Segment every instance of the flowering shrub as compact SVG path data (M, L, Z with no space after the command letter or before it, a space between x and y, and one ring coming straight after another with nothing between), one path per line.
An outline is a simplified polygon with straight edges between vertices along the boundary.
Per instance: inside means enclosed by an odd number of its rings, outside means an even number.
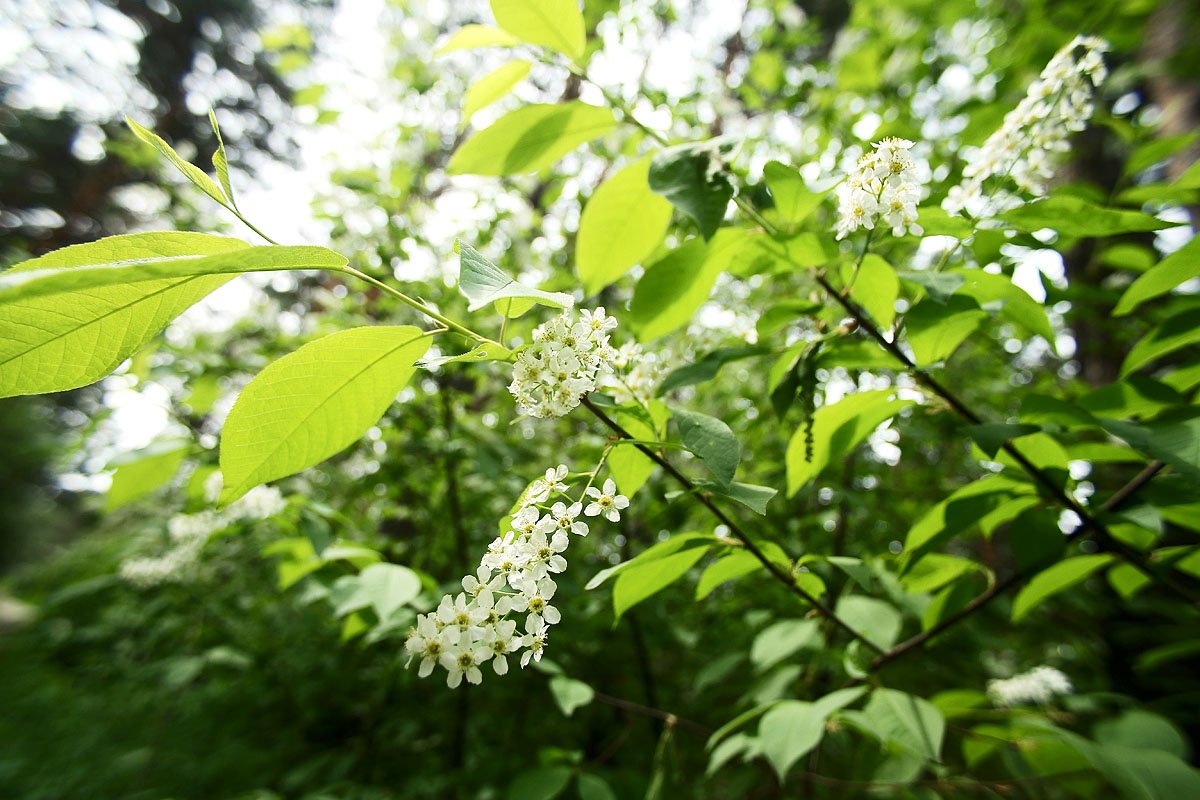
M480 795L553 798L575 780L580 796L783 796L804 780L808 796L939 796L960 790L1036 796L1200 796L1184 732L1189 674L1122 692L1100 665L1123 651L1122 677L1173 670L1196 650L1173 631L1193 628L1200 575L1196 393L1200 249L1181 230L1200 189L1195 165L1168 177L1164 166L1196 138L1153 138L1147 123L1118 119L1127 87L1110 88L1106 59L1128 57L1129 41L1028 33L1016 56L997 44L1004 20L960 20L913 46L902 8L856 18L854 33L817 47L801 11L749 4L745 21L765 43L749 52L739 31L718 74L699 73L687 92L626 82L613 48L644 36L634 14L566 0L492 0L495 25L450 26L443 53L491 47L509 60L473 83L464 103L487 124L437 137L413 123L379 194L332 225L336 247L277 244L238 206L214 113L214 177L133 120L132 134L267 243L192 232L132 233L50 253L0 274L0 394L41 394L85 387L121 367L178 315L238 274L257 272L317 273L303 345L261 366L242 340L225 343L250 378L220 424L203 410L174 491L183 509L166 524L170 547L125 553L114 570L135 596L217 593L238 566L212 551L258 535L273 569L272 599L336 627L349 668L357 679L360 653L382 675L379 706L354 696L346 716L370 717L353 748L375 769L384 727L414 748L408 767L436 775L422 796L439 797L478 778ZM475 703L539 732L552 712L527 698L545 684L565 720L521 775L508 776L511 748L470 759ZM1113 180L1067 172L1081 133L1103 122L1123 137ZM606 765L632 733L604 730L595 705L653 720L650 764L629 771ZM399 693L415 708L454 709L455 732L431 734L386 707ZM411 59L416 104L447 90L425 58ZM493 203L495 219L464 231L437 215ZM552 466L515 496L533 464L596 464L585 473ZM230 657L206 651L182 684ZM406 257L437 280L408 280ZM1109 622L1138 644L1114 646ZM829 60L819 74L796 53ZM735 88L745 115L723 107ZM447 685L419 682L442 668ZM829 130L796 124L809 113ZM677 588L695 578L686 607Z

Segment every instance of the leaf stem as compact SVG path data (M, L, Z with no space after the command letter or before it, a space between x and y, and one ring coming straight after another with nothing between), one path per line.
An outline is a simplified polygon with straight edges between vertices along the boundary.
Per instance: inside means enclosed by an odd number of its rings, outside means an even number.
M342 267L343 272L356 277L389 294L439 323L449 330L484 344L501 345L477 333L435 311L419 301L380 281L350 266Z

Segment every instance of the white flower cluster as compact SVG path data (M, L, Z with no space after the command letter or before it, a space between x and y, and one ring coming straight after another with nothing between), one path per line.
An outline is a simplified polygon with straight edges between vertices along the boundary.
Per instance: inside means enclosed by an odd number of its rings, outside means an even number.
M541 418L564 416L580 404L580 397L595 390L600 379L612 371L616 350L610 344L608 332L616 327L617 323L601 306L593 311L583 310L578 321L569 309L558 317L537 327L533 332L533 343L518 353L509 390L524 413Z
M606 376L601 385L619 403L637 402L645 403L654 398L658 385L669 369L669 351L665 353L646 352L638 343L630 341L622 345L617 351L612 361L613 371Z
M178 583L186 580L204 545L213 534L243 520L265 519L280 513L287 505L278 488L262 486L254 489L222 511L204 511L194 514L177 514L168 521L168 533L173 545L165 554L157 557L138 557L124 560L118 569L121 579L138 588L150 588L167 583ZM214 483L210 480L204 488L212 498ZM215 492L219 495L220 485L215 483ZM220 473L213 473L219 478Z
M439 663L447 671L447 685L455 689L465 676L469 683L481 683L481 666L490 660L497 676L508 673L508 655L523 650L519 663L525 668L531 659L539 662L547 642L549 626L560 622L561 614L551 602L558 587L552 576L567 569L564 553L569 546L571 533L586 537L589 527L579 516L600 516L617 523L621 510L629 506L627 498L618 494L613 480L606 480L601 490L589 485L579 501L570 502L566 465L560 465L533 482L523 494L511 519L509 531L491 542L475 574L462 578L463 593L444 596L435 612L420 615L405 644L410 660L420 658L419 677L427 677ZM523 626L518 630L518 620L509 617L525 614Z
M894 235L902 236L909 232L918 235L923 234L923 228L917 224L917 204L921 198L921 185L910 151L914 143L908 140L896 138L887 138L874 144L872 150L861 157L855 171L838 188L839 209L836 226L837 240L860 228L872 230L879 219L891 226Z
M1045 666L1039 666L1027 672L1008 679L993 680L988 683L987 692L990 699L998 706L1013 706L1031 704L1046 705L1057 696L1069 694L1074 690L1068 677L1057 669Z
M1108 74L1102 56L1109 46L1099 38L1078 36L1056 53L1018 105L1006 115L1001 127L988 138L977 153L968 157L961 184L952 188L942 206L948 213L957 214L964 210L976 217L985 217L1020 203L1019 198L1003 192L989 199L983 191L983 183L993 177L1008 177L1021 192L1036 196L1045 194L1057 159L1069 149L1069 136L1084 129L1094 110L1092 88L1100 85Z

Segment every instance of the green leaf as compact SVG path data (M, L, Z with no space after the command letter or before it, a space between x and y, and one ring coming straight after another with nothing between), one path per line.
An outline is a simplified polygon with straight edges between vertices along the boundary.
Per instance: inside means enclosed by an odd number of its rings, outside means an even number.
M1169 753L1155 749L1107 744L1096 744L1066 730L1054 730L1053 734L1073 747L1128 800L1173 800L1200 796L1200 772Z
M106 499L105 510L112 511L148 494L169 482L177 473L190 447L186 443L173 442L162 444L134 454L111 465L116 467Z
M1200 483L1200 416L1194 416L1195 411L1189 411L1186 416L1139 425L1111 419L1100 419L1102 426L1110 433L1121 438L1134 448L1154 458L1163 460L1193 482Z
M845 263L842 267L843 284L850 290L852 299L866 311L878 327L885 329L890 328L895 318L895 303L899 295L900 283L895 271L889 263L877 255L867 253L857 270L853 263Z
M759 318L756 323L756 330L761 340L799 319L812 316L823 310L824 304L814 301L785 301L769 307Z
M696 221L704 238L711 239L722 221L733 194L733 187L723 173L715 168L713 154L703 144L687 144L665 149L654 155L649 172L649 187Z
M473 114L497 101L506 95L522 80L529 74L531 67L529 62L518 60L505 64L476 81L467 92L464 101L463 119L469 119Z
M985 569L982 565L965 558L935 553L931 553L920 560L916 566L906 572L900 582L907 591L915 593L930 593L935 592L968 572Z
M1172 315L1153 329L1135 344L1126 357L1120 369L1123 377L1160 358L1184 347L1200 342L1200 307L1195 307Z
M517 776L509 786L507 797L511 800L552 800L560 795L566 788L575 771L569 766L542 766L523 772Z
M756 258L746 260L742 267L733 269L733 273L739 276L754 273L773 273L777 272L792 273L804 268L821 266L835 257L827 251L822 239L812 232L801 232L792 234L758 235L751 238L752 253Z
M858 445L880 425L913 401L891 399L889 389L852 394L833 404L818 409L814 415L812 427L813 443L813 457L811 461L806 460L805 429L802 425L792 436L787 449L786 460L788 496L794 495L803 485L817 476L827 466Z
M490 262L471 246L457 239L454 247L460 256L459 289L469 302L468 311L475 311L490 304L504 302L497 306L497 310L509 317L520 316L536 304L559 308L570 308L575 300L569 295L557 292L552 293L528 287L518 282Z
M576 242L576 268L586 294L593 294L621 277L633 266L648 258L663 240L671 219L671 204L651 190L648 181L650 161L644 158L626 166L600 185L585 205L580 221Z
M568 717L572 716L575 710L592 702L595 693L591 686L584 682L561 675L551 677L549 684L550 691L556 703L564 715Z
M963 283L955 293L974 299L981 309L990 310L997 306L1002 316L1032 333L1039 335L1053 347L1056 340L1056 335L1050 323L1044 306L1015 284L1006 275L989 273L978 269L964 269L953 272L963 277Z
M988 316L974 301L965 297L955 296L942 303L931 300L922 301L909 310L904 319L906 334L917 364L923 366L947 359L967 337L974 333Z
M537 172L552 165L575 148L610 131L617 124L612 111L577 101L561 104L531 104L510 112L466 141L454 154L446 169L451 175L468 174L500 176Z
M236 203L228 172L228 160L223 140L214 110L210 107L209 114L209 120L218 146L212 158L212 162L220 185L231 206L236 209Z
M435 52L436 57L455 51L491 47L510 47L521 43L518 38L507 32L491 26L478 24L469 24L455 31Z
M762 563L751 553L745 550L737 549L716 561L704 570L697 584L695 596L696 601L702 600L721 584L749 574L762 568Z
M813 619L790 619L775 622L756 635L751 648L750 659L759 672L765 672L777 664L804 649L819 649L821 645L820 623Z
M657 467L656 463L633 445L623 445L614 448L610 453L607 464L613 478L622 494L631 497L645 482ZM624 429L634 437L645 441L653 441L659 439L659 433L641 418L632 414L618 413L616 420Z
M965 279L962 274L951 272L916 271L908 270L901 270L896 273L901 279L919 286L924 289L932 300L941 303L945 303L963 284Z
M491 8L500 27L526 43L548 47L577 60L582 56L586 45L585 25L577 0L491 0Z
M164 140L152 131L142 126L127 116L124 121L137 138L151 146L168 159L168 161L192 183L207 195L226 208L232 208L232 200L224 195L220 187L207 173L185 160Z
M1098 722L1094 729L1094 737L1100 745L1117 745L1134 748L1145 748L1163 751L1185 761L1191 757L1191 750L1186 737L1176 725L1165 717L1140 709L1134 708L1122 712L1118 717Z
M974 228L971 221L959 216L949 214L938 205L922 206L918 208L918 223L923 228L925 236L951 236L960 240L965 239L973 234Z
M899 637L903 622L900 613L890 604L884 601L862 595L849 595L841 598L837 606L837 615L850 626L882 650L891 647Z
M1172 185L1177 188L1186 189L1200 189L1200 161L1196 161L1175 180Z
M583 773L578 776L577 783L577 789L580 800L617 800L617 796L606 781L593 773Z
M740 229L727 228L720 231L709 244L698 238L691 239L659 261L649 267L635 288L630 307L634 325L644 343L662 336L686 325L708 298L719 274L728 268L732 259L747 242L747 233Z
M1032 434L1041 430L1037 425L1013 423L989 423L985 424L968 426L966 430L983 452L994 458L1003 445L1013 439Z
M312 342L266 367L241 393L230 412L222 433L220 461L225 483L220 502L224 505L236 500L254 486L304 470L333 455L355 442L381 417L413 375L416 361L427 351L431 340L413 326L383 326L347 329Z
M1155 231L1176 226L1181 223L1165 221L1137 211L1120 210L1101 207L1079 197L1060 195L1017 207L1001 214L998 218L1020 232L1031 233L1048 227L1067 237L1076 238L1106 237L1126 233Z
M1147 300L1166 294L1181 284L1200 276L1200 236L1193 239L1138 277L1125 291L1113 311L1114 316L1123 316L1130 313Z
M776 161L770 161L764 168L763 176L772 196L776 213L791 227L805 220L821 203L829 192L813 192L808 189L800 173L793 168Z
M94 294L88 290L119 286L137 290L142 283L173 279L299 269L318 269L341 270L348 262L344 256L322 247L312 246L251 246L239 240L201 234L149 233L109 237L88 244L73 246L21 264L0 275L0 305L56 295L55 304L74 303ZM82 298L60 296L69 293L82 293Z
M652 560L647 563L633 564L618 575L613 591L613 604L615 617L619 620L622 615L635 605L665 588L685 575L710 549L706 546L693 547Z
M1114 558L1111 554L1104 553L1077 556L1062 561L1037 574L1018 594L1014 601L1012 612L1013 622L1019 622L1034 608L1045 600L1072 587L1097 571L1109 565Z
M377 563L366 566L358 576L361 596L367 600L381 621L387 621L401 607L417 597L421 590L421 580L414 571L404 566L387 563Z
M714 493L733 500L761 515L766 515L767 503L779 493L775 488L733 481L725 487L715 482L702 481L696 484L701 487Z
M1032 493L1032 489L1002 476L989 476L961 487L944 500L931 508L908 531L905 541L905 551L909 553L909 565L913 564L927 552L974 527L991 512L1002 507L1019 494Z
M926 759L935 761L939 760L945 729L945 721L940 711L926 700L897 690L881 688L873 692L862 713L862 718L883 742L895 744Z
M812 751L820 742L825 732L825 719L813 703L786 699L772 708L763 716L758 733L763 755L772 766L782 783L790 769L801 757Z
M701 544L705 550L717 542L712 534L690 533L675 534L665 541L657 543L632 559L600 571L585 585L585 590L589 591L598 587L610 578L618 575L635 566L640 566L674 553L688 546Z
M720 485L727 486L731 483L741 458L740 444L730 428L723 421L707 415L682 409L673 409L673 417L679 428L683 445L701 460Z
M1199 134L1193 131L1184 134L1153 139L1138 146L1130 156L1125 165L1124 175L1131 176L1167 159L1188 147L1194 142Z
M702 358L678 368L669 373L660 383L656 393L660 397L676 389L708 381L716 377L722 367L726 364L747 358L769 354L771 350L760 346L724 348L706 353Z
M225 274L144 280L131 285L117 284L71 293L36 296L0 304L0 397L60 391L80 387L103 377L150 340L176 316L230 279ZM24 271L48 274L123 259L211 255L245 249L250 246L238 240L188 233L129 234L62 249L19 265L2 275L15 283ZM58 282L67 278L45 278Z

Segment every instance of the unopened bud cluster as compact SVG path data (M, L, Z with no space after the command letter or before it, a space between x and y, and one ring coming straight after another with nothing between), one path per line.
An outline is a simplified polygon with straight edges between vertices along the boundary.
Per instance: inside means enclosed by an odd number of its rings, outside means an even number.
M582 396L595 390L601 378L612 371L617 352L610 343L608 332L616 328L617 322L600 307L593 311L583 310L578 320L570 310L535 328L531 345L519 352L513 370L513 378L508 388L523 412L531 416L543 418L563 416L578 406Z
M1068 677L1058 669L1046 666L1038 666L1031 670L1008 679L990 680L987 689L988 697L997 705L1007 707L1032 704L1045 705L1052 701L1055 697L1072 693L1073 687Z
M578 501L570 502L566 465L560 465L533 482L522 495L510 521L509 530L490 544L475 574L463 577L461 594L444 596L435 612L420 615L405 644L411 659L420 659L419 675L426 678L438 664L447 671L447 685L454 689L463 681L481 683L481 666L490 661L497 676L508 673L508 655L520 652L520 665L525 668L531 660L540 661L547 643L549 626L560 622L561 614L551 602L558 586L552 578L568 567L564 556L572 534L586 536L590 529L580 516L601 516L616 523L629 500L618 494L611 478L600 489L590 485Z
M964 210L974 216L985 217L1020 203L1020 199L1000 191L989 197L984 194L984 183L991 178L1010 179L1020 192L1033 196L1044 195L1057 162L1069 149L1069 136L1084 129L1094 110L1092 88L1100 85L1108 74L1102 56L1109 46L1099 38L1079 36L1061 49L1050 61L1019 104L1005 116L1002 126L986 140L976 155L968 157L961 184L951 189L942 206L948 213L956 214Z
M837 238L841 239L860 228L872 230L880 219L891 227L894 235L902 236L909 232L920 236L924 230L917 223L917 205L921 199L921 185L910 151L914 142L905 139L887 138L874 144L872 150L861 157L855 170L838 188L839 209L836 226Z

